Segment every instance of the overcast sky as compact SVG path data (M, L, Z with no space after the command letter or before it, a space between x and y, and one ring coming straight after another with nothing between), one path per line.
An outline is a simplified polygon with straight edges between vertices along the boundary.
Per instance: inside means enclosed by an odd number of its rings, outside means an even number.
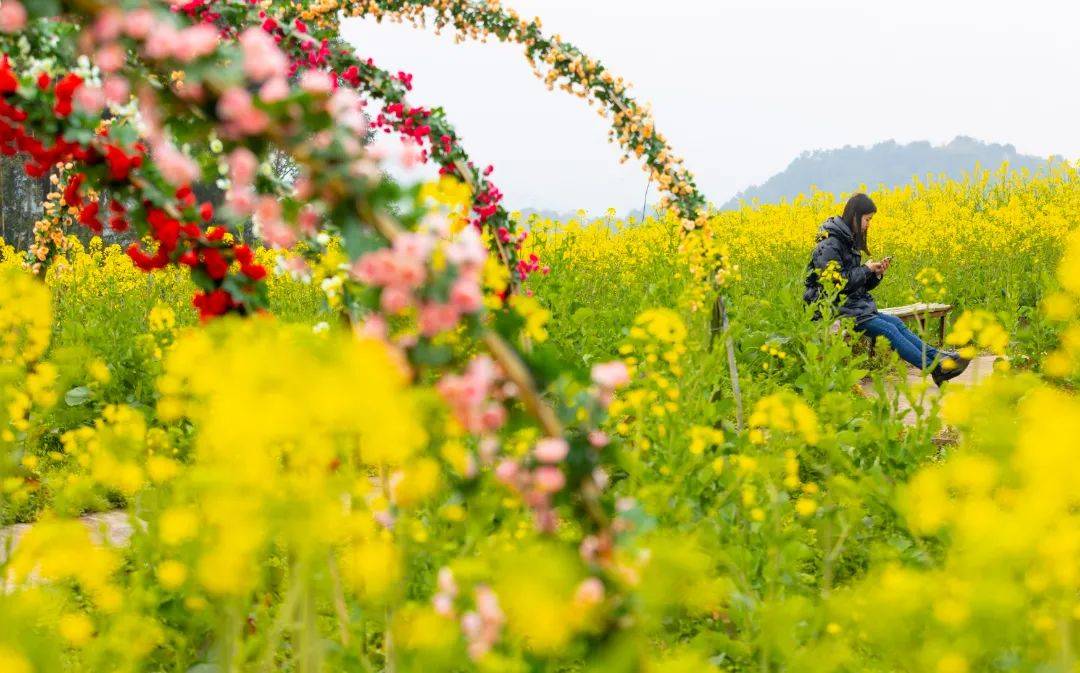
M1014 145L1023 153L1080 157L1080 5L1074 1L865 0L836 2L749 0L503 0L525 16L541 16L546 31L559 34L633 84L632 95L651 104L658 124L711 201L719 205L740 189L770 177L804 150L870 144L884 140L946 142L959 134ZM414 73L413 104L443 105L472 158L495 166L494 178L511 206L599 212L610 206L623 211L640 206L647 178L636 164L618 164L619 151L607 142L607 123L579 99L560 91L549 92L532 74L519 45L454 43L452 38L404 26L349 19L343 36L382 67Z

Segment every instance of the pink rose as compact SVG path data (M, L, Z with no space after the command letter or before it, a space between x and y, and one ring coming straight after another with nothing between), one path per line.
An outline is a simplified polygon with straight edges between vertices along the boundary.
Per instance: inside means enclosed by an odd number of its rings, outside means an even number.
M305 174L301 173L301 175L296 178L293 187L294 194L297 199L304 200L308 200L312 197L314 190L311 179Z
M246 186L252 183L258 165L258 161L254 154L246 148L241 148L234 149L230 154L228 160L231 180L235 186Z
M266 114L254 107L251 95L245 89L238 87L231 87L224 92L218 102L217 109L219 118L226 122L229 129L242 135L250 135L258 133L264 130L269 121Z
M154 26L155 21L152 12L147 9L136 9L125 14L123 20L123 27L128 36L141 41L147 37Z
M435 242L431 236L419 233L404 233L395 238L392 246L395 253L405 258L411 259L426 260L434 248Z
M119 105L125 105L130 99L130 88L126 79L118 76L110 76L104 80L103 89L106 101L110 104Z
M400 313L413 304L413 297L409 291L398 287L391 286L383 289L380 298L380 305L385 312L392 314L396 314Z
M498 441L492 437L485 437L480 440L478 447L478 455L485 465L492 463L497 455L499 448Z
M420 165L424 162L424 152L422 146L410 138L406 138L402 142L399 158L400 163L405 169L410 170Z
M605 594L604 586L601 580L595 577L591 577L582 581L576 589L574 598L576 603L587 606L599 604L603 599Z
M499 463L495 470L495 475L498 480L508 485L515 485L519 472L519 466L515 461L507 459Z
M144 41L144 49L146 54L149 58L159 60L171 57L179 46L180 36L179 32L171 25L167 23L163 23L156 25L152 25L155 38ZM146 30L149 32L150 28Z
M166 181L175 187L189 185L197 180L200 174L199 168L195 161L185 155L170 143L163 143L154 147L153 156L155 165Z
M591 373L592 380L598 385L605 389L612 390L627 384L630 380L628 370L625 364L621 361L615 360L610 362L598 364L593 367Z
M115 41L120 35L123 29L124 14L121 10L115 7L110 7L99 14L93 26L93 32L95 39L100 43Z
M497 402L493 402L486 407L481 415L481 425L483 429L489 432L493 432L499 429L505 424L507 417L507 412L503 405Z
M457 596L458 589L451 569L444 566L438 571L437 580L437 584L441 593L444 593L450 596Z
M256 208L255 217L265 223L279 221L281 218L281 204L274 196L265 195L260 198Z
M74 97L74 102L80 109L93 114L101 113L105 105L105 95L101 87L85 84L76 90Z
M118 43L110 43L97 52L94 60L96 65L105 73L112 73L122 68L126 61L126 52Z
M259 88L259 98L266 103L276 103L286 98L289 92L289 87L285 78L275 77L268 80Z
M443 616L449 616L453 614L453 598L445 594L438 594L433 597L433 608L436 613Z
M180 32L178 41L173 51L176 58L181 61L186 63L201 57L211 54L216 48L220 39L218 31L212 24L200 23L186 28Z
M470 278L458 278L454 283L451 289L449 298L451 303L462 313L473 313L480 310L483 306L483 295L477 282Z
M236 214L241 216L250 214L253 210L255 206L255 196L253 190L248 186L234 187L226 192L225 198L227 206Z
M421 260L397 256L391 258L392 265L391 268L393 274L388 283L392 285L398 285L410 288L417 288L422 285L426 277L426 269Z
M534 477L536 488L542 492L549 493L554 493L561 490L565 485L565 477L563 473L559 468L552 466L543 466L536 469L534 473Z
M386 285L389 274L389 256L385 250L378 250L363 255L353 262L350 269L350 275L357 281L370 285Z
M487 249L479 232L473 227L468 227L459 232L449 245L446 253L448 261L458 266L469 267L481 267L488 256Z
M282 79L287 75L288 67L288 59L279 48L272 36L260 28L250 27L241 33L239 40L244 56L244 69L249 78L257 82L263 82L272 78Z
M309 264L301 257L286 257L288 258L278 260L278 267L280 272L287 274L291 277L296 280L306 281L310 280L312 271Z
M373 313L365 318L357 327L355 331L358 336L384 341L388 337L389 329L387 322L381 315Z
M420 309L418 322L422 335L430 337L448 331L456 327L459 319L459 311L453 306L448 304L426 303Z
M25 26L27 19L27 13L25 8L21 3L16 0L3 0L0 4L0 31L7 33L12 33L22 30Z
M587 563L591 563L595 561L601 546L600 541L595 535L590 535L583 538L579 547L579 553L582 559Z
M298 217L298 226L301 233L306 236L313 236L317 233L320 218L318 213L314 209L309 206L304 206L300 211Z
M464 614L461 621L463 631L468 639L474 639L479 638L483 627L483 621L478 613L471 611Z
M253 215L253 222L261 238L272 247L284 249L289 248L294 245L297 239L295 231L281 220L281 204L277 199L268 195L258 198Z
M300 82L300 88L308 93L316 95L327 94L332 90L333 84L332 76L329 73L317 70L307 70L301 75Z
M534 454L537 460L543 463L553 464L563 461L569 453L569 446L565 439L548 437L538 441L534 449Z
M471 432L476 434L493 431L505 424L507 416L506 410L500 402L489 398L498 375L498 369L492 359L486 356L478 356L470 362L464 373L457 375L446 375L437 384L437 390L452 410L456 419ZM480 444L480 455L486 464L493 460L498 448L497 443L482 440Z
M339 88L327 103L328 110L339 125L352 131L358 135L365 135L367 131L367 121L362 109L362 99L355 91L345 88Z
M205 100L205 88L201 82L193 81L186 81L177 86L176 93L184 100L200 103Z
M295 232L290 226L279 220L274 221L262 222L259 226L260 237L272 248L287 249L291 247L296 243L297 239Z
M485 586L478 586L475 590L475 603L477 611L484 620L491 622L500 622L503 618L503 614L500 608L496 594L489 588Z

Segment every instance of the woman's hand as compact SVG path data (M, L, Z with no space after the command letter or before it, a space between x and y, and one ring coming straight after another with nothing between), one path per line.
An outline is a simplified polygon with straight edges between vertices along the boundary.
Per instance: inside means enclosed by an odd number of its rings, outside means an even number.
M891 263L890 259L887 258L880 261L871 261L866 263L866 266L879 276L882 276L889 267Z

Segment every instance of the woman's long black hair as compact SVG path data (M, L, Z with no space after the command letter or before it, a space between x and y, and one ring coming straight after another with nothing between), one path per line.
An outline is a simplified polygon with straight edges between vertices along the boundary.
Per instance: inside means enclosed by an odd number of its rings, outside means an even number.
M859 250L869 255L867 236L861 225L862 219L865 215L876 213L877 209L872 200L865 193L856 193L846 202L842 218L849 228L853 235L856 250Z

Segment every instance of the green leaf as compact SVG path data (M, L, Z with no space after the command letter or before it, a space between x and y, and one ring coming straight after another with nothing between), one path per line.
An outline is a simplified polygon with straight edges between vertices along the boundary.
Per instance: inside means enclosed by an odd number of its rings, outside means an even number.
M436 367L446 364L452 358L453 352L448 346L436 346L427 341L422 341L413 349L412 356L416 363L429 366Z
M585 325L592 319L595 314L594 310L588 307L582 307L575 311L572 315L573 322L578 325Z
M51 18L61 13L61 4L56 0L33 0L24 3L29 15L33 18L47 17Z
M67 405L70 406L78 406L87 402L91 397L91 392L89 388L85 386L78 386L67 391L64 398Z
M379 236L369 228L361 226L359 220L351 217L341 228L343 242L346 252L350 259L356 259L367 253L386 246Z

